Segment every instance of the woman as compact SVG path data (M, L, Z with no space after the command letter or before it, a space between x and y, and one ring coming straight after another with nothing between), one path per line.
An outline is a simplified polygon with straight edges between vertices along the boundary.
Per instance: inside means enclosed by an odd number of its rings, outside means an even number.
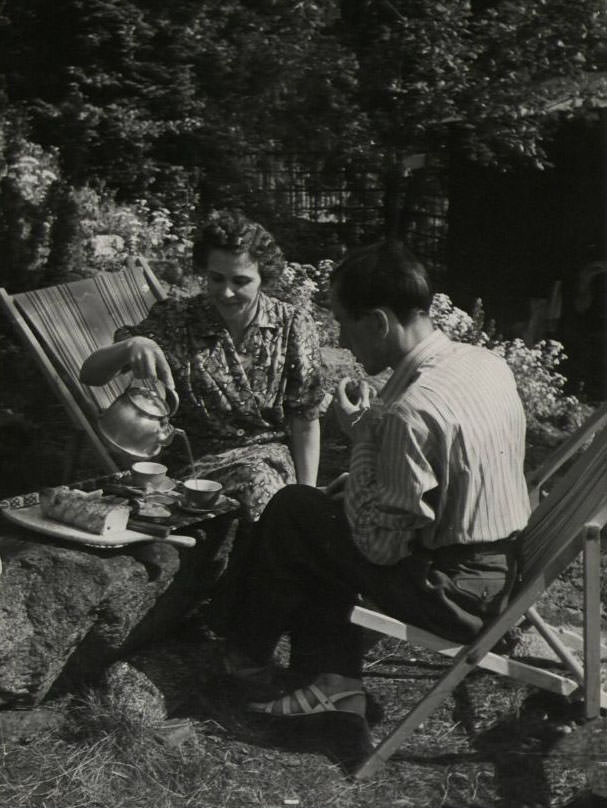
M225 493L240 500L245 517L255 521L272 495L287 483L316 484L319 456L320 431L318 417L323 396L319 347L314 324L304 312L265 294L262 288L281 274L285 260L271 235L260 225L245 218L240 212L213 212L194 243L194 266L206 279L208 292L191 298L157 303L140 325L119 328L113 345L95 352L84 363L79 378L87 385L103 385L120 372L131 370L136 378L155 377L178 392L181 404L173 422L186 431L195 453L197 475L211 477L223 483Z

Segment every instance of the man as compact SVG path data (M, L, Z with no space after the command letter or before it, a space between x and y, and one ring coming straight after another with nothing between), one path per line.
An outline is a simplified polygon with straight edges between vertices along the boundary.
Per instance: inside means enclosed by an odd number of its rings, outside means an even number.
M228 625L226 666L236 679L264 682L278 638L288 632L291 643L290 667L300 675L302 686L278 699L251 703L248 708L288 722L326 714L349 716L364 722L365 696L361 683L362 663L361 630L349 622L349 611L361 593L390 615L459 641L471 641L486 620L504 609L516 575L515 538L528 520L529 504L523 473L525 418L513 377L504 360L482 347L454 343L434 327L428 314L432 296L425 273L401 244L384 242L351 253L335 270L332 277L332 307L340 328L342 345L349 348L371 376L391 367L393 373L378 397L371 402L365 383L354 396L346 379L340 382L334 405L341 428L352 440L350 470L323 490L292 485L275 494L260 520L254 553L240 582L242 603Z

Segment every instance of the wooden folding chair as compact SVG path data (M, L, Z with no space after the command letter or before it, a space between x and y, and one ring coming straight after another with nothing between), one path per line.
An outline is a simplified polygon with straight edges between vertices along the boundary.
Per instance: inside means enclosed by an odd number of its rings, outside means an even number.
M140 256L131 258L124 269L117 272L102 272L93 277L51 287L10 295L0 287L0 304L57 396L66 409L75 428L75 444L68 460L73 465L84 438L88 439L104 469L110 472L118 471L118 465L100 438L95 428L98 414L123 392L130 381L129 374L118 376L103 387L89 387L80 383L79 374L83 361L96 349L111 344L116 327L138 323L147 315L154 302L165 298L166 294L146 261ZM64 471L65 480L70 480L72 470L68 467Z
M453 664L429 692L409 712L392 733L381 742L353 775L359 779L371 776L397 751L404 739L438 707L472 669L481 667L530 685L568 696L583 691L586 718L597 717L601 708L607 709L607 693L601 690L600 671L601 648L600 625L600 533L607 521L607 407L603 407L542 466L540 472L531 475L532 492L538 491L550 474L554 472L596 433L594 439L547 495L538 504L521 536L520 581L507 609L485 627L471 645L463 646L361 606L355 606L350 619L356 624L453 657ZM583 556L584 627L579 646L583 653L583 666L571 650L576 638L562 636L544 621L535 609L535 604L548 587L582 552ZM507 631L517 625L524 616L533 624L567 670L567 674L550 671L535 665L495 653L491 650Z

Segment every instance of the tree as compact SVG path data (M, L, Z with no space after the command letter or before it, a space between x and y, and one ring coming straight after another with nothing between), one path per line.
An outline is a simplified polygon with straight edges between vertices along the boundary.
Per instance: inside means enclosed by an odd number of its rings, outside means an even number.
M5 45L0 50L0 73L5 77L7 104L28 111L36 140L59 147L65 177L75 185L99 178L125 197L179 198L184 183L197 182L203 206L238 201L255 211L264 209L263 194L251 183L249 167L269 152L292 154L322 182L345 176L378 175L384 187L388 229L398 227L408 158L417 152L442 152L451 144L481 161L505 166L522 158L539 167L545 158L541 147L554 111L564 105L582 109L598 93L607 96L601 71L605 66L605 13L600 0L368 0L200 0L56 0L4 1L0 23Z
M397 227L406 156L417 151L439 151L451 144L484 163L507 166L523 158L540 169L546 156L541 145L555 118L551 113L563 106L582 110L594 101L597 93L607 100L605 45L607 30L604 3L586 0L571 4L565 0L451 0L341 0L341 11L344 22L344 40L351 46L359 61L358 83L360 106L368 117L378 147L373 155L384 175L388 227Z
M348 134L347 121L343 123L339 98L351 94L355 61L325 29L337 14L336 3L294 2L290 0L232 0L204 2L181 0L166 5L150 0L57 0L51 6L43 0L30 0L26 5L7 0L4 12L9 22L0 70L6 76L10 103L28 105L37 137L47 144L60 145L67 175L77 183L97 172L119 187L136 185L135 174L152 174L163 161L212 169L220 156L273 148L328 153Z

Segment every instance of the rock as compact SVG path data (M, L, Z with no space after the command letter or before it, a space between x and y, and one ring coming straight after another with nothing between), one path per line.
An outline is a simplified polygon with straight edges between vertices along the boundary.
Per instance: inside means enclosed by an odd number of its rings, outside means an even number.
M196 642L178 639L151 644L109 667L97 686L97 692L107 705L133 721L156 725L174 714L177 710L196 701L198 692L203 683L218 677L221 642L207 638Z
M26 710L6 710L0 711L0 736L6 743L25 743L45 732L60 730L66 725L66 719L63 713L57 710L40 707Z
M113 712L117 712L124 719L133 723L156 726L162 723L167 717L167 711L164 696L152 681L142 672L124 660L113 664L105 672L101 688L103 699Z
M0 535L0 555L3 559L3 571L0 577L0 706L36 706L48 695L64 692L98 676L104 667L144 644L175 630L191 608L210 592L225 563L226 547L231 545L237 521L229 514L207 522L195 548L178 548L160 541L132 545L116 550L105 550L55 543L7 525Z

